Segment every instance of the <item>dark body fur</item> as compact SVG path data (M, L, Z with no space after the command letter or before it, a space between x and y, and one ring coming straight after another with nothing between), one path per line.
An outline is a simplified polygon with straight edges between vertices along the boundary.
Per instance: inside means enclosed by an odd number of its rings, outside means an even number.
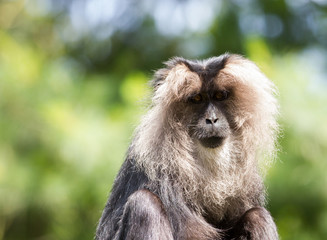
M273 86L250 61L236 55L225 55L200 62L191 61L180 58L175 58L167 63L167 68L158 71L152 84L154 88L153 104L137 130L124 163L114 183L111 194L104 210L97 229L96 238L100 240L111 239L117 240L128 239L174 239L178 240L203 239L264 239L273 240L278 239L276 227L268 211L263 208L265 195L258 162L259 150L263 148L267 156L273 152L277 126L275 119L277 112L276 102L273 96ZM202 104L190 104L188 99L193 100L196 93L200 93ZM212 103L212 96L218 96L218 100ZM230 94L229 98L223 95L226 91ZM248 83L248 78L252 78L253 83ZM241 79L244 73L246 80ZM218 125L212 127L217 120ZM212 114L215 118L211 119Z

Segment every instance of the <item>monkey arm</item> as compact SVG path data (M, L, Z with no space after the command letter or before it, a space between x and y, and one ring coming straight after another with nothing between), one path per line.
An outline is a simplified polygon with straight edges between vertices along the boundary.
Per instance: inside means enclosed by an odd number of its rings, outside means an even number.
M256 240L279 240L276 226L269 212L265 208L261 207L255 207L245 212L243 215L233 228L230 233L230 239L235 240L249 240L247 239Z
M133 163L133 159L126 159L121 168L116 178L111 191L110 196L104 209L100 220L97 229L95 239L98 240L111 240L116 239L117 234L118 230L121 231L120 225L120 221L124 212L125 206L133 193L137 192L140 189L144 188L148 181L147 177L141 172L136 169Z
M121 221L119 223L119 228L115 240L119 240L123 239L129 240L133 239L156 240L164 240L173 239L172 228L171 230L170 224L163 205L160 199L154 194L147 190L139 190L134 193L129 197L125 206Z

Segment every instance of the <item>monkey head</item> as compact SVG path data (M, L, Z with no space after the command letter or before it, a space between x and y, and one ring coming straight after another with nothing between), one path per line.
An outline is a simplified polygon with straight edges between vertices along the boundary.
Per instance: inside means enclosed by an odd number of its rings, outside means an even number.
M194 143L198 143L205 148L216 148L220 146L230 138L238 138L252 145L260 145L273 146L275 139L271 136L275 136L274 132L278 128L276 122L276 116L278 112L275 96L275 86L261 72L254 63L238 55L232 55L226 54L218 57L210 58L203 61L193 61L180 58L174 58L166 63L166 67L156 72L154 80L152 82L154 90L153 104L160 105L160 109L167 109L168 119L173 122L171 125L179 124L187 128L187 131ZM246 136L251 136L251 141L247 141Z

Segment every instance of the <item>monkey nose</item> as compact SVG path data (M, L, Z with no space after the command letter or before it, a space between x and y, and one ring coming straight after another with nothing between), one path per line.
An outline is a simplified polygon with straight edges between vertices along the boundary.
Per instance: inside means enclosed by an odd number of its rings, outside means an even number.
M217 123L218 119L219 118L207 118L206 120L206 124L208 124L213 125Z

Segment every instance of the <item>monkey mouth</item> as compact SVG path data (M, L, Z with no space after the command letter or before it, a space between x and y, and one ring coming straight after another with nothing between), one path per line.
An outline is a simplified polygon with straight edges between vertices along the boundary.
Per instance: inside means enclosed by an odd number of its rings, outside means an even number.
M205 147L210 148L215 148L221 145L223 142L225 138L226 137L212 136L214 137L203 138L199 139L200 143Z

